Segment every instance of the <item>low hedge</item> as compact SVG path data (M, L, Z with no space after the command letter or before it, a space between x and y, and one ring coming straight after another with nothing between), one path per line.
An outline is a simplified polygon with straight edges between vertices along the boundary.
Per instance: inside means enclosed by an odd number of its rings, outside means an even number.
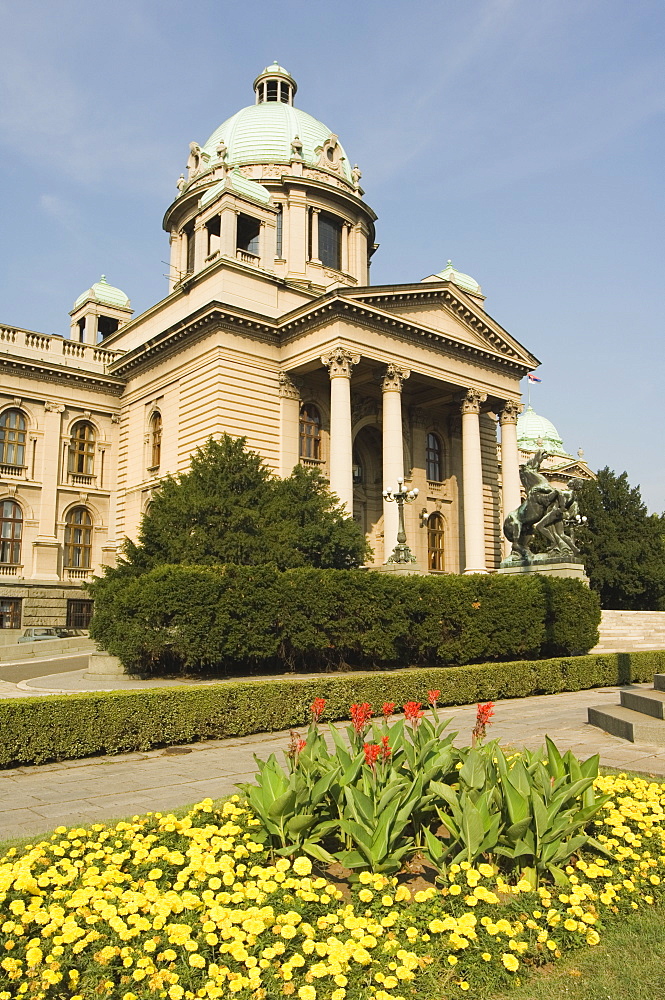
M408 700L427 701L427 691L439 688L441 705L456 705L652 680L655 672L665 671L665 652L649 651L446 668L422 668L356 675L326 675L313 679L297 678L228 682L204 686L0 700L0 766L22 765L139 750L212 738L239 737L261 732L281 731L307 723L310 706L315 697L326 697L325 721L347 719L350 703L367 701L377 709L386 700L401 706Z
M600 609L597 595L579 581L542 576L512 577L498 575L397 577L382 573L336 570L300 569L281 572L271 566L166 566L133 577L112 575L93 584L95 611L90 633L102 648L119 657L127 669L146 675L211 670L232 673L302 671L456 665L585 653L597 643Z

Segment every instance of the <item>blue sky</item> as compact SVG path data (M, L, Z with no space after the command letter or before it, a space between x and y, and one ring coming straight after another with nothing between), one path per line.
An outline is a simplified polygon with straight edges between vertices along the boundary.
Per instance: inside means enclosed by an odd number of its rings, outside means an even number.
M665 108L665 6L661 0L468 0L461 3L381 0L231 3L226 0L117 0L112 5L91 0L0 0L0 173L2 212L0 251L0 322L46 332L67 332L72 301L102 273L128 293L139 312L166 293L167 236L160 227L192 139L202 143L226 117L253 101L252 79L275 58L299 81L296 104L330 126L362 169L366 199L379 215L372 281L379 283L411 282L441 269L448 259L482 283L488 312L540 358L542 384L532 388L532 406L554 422L571 452L582 446L592 469L608 465L640 486L651 511L665 510L663 311Z

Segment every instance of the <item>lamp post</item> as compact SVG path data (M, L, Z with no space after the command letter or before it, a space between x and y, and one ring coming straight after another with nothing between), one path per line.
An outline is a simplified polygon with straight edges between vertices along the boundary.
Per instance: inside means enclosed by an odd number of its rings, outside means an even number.
M399 477L397 481L397 491L385 490L382 495L386 501L398 503L398 526L397 543L386 563L400 564L415 563L416 559L407 543L404 519L404 502L413 502L417 497L419 492L417 488L407 491L403 487L403 478Z

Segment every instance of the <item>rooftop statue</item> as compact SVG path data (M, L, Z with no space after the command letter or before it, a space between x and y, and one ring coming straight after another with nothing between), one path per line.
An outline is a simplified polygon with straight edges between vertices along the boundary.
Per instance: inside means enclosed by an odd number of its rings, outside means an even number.
M574 490L584 482L579 479L570 479L565 490L549 482L540 471L540 465L549 454L540 448L525 464L520 466L520 479L526 491L526 498L517 509L508 514L503 525L505 537L512 543L511 555L501 564L506 566L539 562L563 561L581 563L580 554L574 538L575 527L587 521L580 513ZM545 552L535 553L529 548L534 535L543 539L547 547Z

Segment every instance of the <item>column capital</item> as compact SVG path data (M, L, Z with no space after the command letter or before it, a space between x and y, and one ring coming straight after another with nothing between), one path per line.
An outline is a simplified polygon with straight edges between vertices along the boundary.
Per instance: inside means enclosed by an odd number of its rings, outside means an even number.
M383 392L390 391L397 391L401 392L403 383L410 375L410 370L401 367L393 363L387 365L385 373L382 377L381 382Z
M500 424L516 424L519 415L522 411L523 407L522 404L512 400L508 400L504 402L503 407L500 412Z
M463 397L460 409L462 414L472 413L479 414L480 410L480 405L487 399L487 395L478 389L468 389Z
M278 379L279 383L278 391L280 397L292 399L299 401L301 398L299 388L292 380L288 373L283 371L279 373Z
M343 377L350 378L352 373L352 366L357 365L360 360L360 355L351 353L339 345L328 354L320 357L321 363L328 368L329 372L330 378L339 377Z

